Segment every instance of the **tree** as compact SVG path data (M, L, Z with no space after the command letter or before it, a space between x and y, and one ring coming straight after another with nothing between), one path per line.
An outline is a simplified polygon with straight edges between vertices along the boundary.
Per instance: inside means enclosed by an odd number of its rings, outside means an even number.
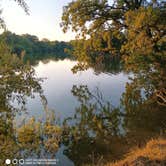
M0 35L0 42L6 42L8 46L9 47L11 48L11 52L17 54L17 56L20 56L22 52L26 52L25 53L24 59L25 63L28 59L33 64L40 60L51 58L61 58L70 57L68 53L65 52L65 48L70 50L71 48L71 44L67 42L63 42L44 40L40 41L37 36L28 34L18 35L9 31L6 31Z
M128 36L126 34L130 31L132 27L128 25L129 17L128 19L129 13L135 14L142 13L143 15L143 10L147 11L150 7L154 10L153 15L160 13L160 23L163 19L165 14L165 6L166 6L164 1L156 0L152 0L148 1L144 0L130 0L132 1L124 0L116 0L111 4L106 0L77 0L72 2L65 6L63 10L62 21L61 25L65 33L69 28L78 33L78 37L83 37L83 39L88 38L87 43L88 47L84 46L88 52L91 50L95 52L95 56L100 56L101 53L108 53L112 55L119 54L122 47L128 40ZM132 19L131 22L135 20L135 23L139 23L139 18L137 17L134 18L130 17ZM159 28L159 32L163 30L163 26ZM161 36L165 34L165 32L162 32ZM143 42L143 38L141 41ZM151 28L153 27L148 27Z
M156 101L161 105L166 105L166 70L165 66L166 62L166 22L164 16L166 13L165 6L161 5L156 7L150 6L145 8L141 7L137 12L130 11L126 13L126 20L125 22L129 29L126 32L126 43L122 47L121 52L122 50L123 57L125 64L126 69L135 73L136 78L140 78L142 83L146 88L150 86L149 90L154 97L156 97Z
M33 97L33 93L38 92L42 95L42 91L40 83L41 79L39 79L35 76L34 69L28 64L24 64L23 61L23 54L22 57L19 57L15 54L11 54L10 50L6 44L2 43L0 43L0 104L1 112L6 112L10 114L14 114L13 113L16 109L12 106L10 102L17 101L19 105L20 104L21 104L25 105L26 99L25 101L25 96Z
M144 4L148 2L144 0L139 0L135 1L135 0L130 1L126 0L117 0L112 3L113 4L109 4L108 0L88 0L82 1L84 0L77 0L70 3L66 6L65 7L64 6L61 26L63 27L63 31L66 32L68 28L72 27L72 30L78 32L82 36L94 34L94 32L112 30L116 31L127 27L124 23L124 15L127 11L131 10L135 10L137 9Z
M166 2L163 0L125 0L116 0L111 4L106 0L76 0L64 7L61 26L62 26L65 33L70 28L77 33L79 38L83 38L79 42L75 44L73 53L78 59L80 63L76 67L76 69L88 68L90 63L98 63L104 59L112 60L112 58L108 58L106 57L120 56L122 61L124 61L126 69L139 72L144 72L153 71L151 76L153 77L152 82L156 80L160 80L160 84L158 83L153 84L154 88L153 94L157 97L158 103L166 105L166 81L165 77L166 49L166 23L165 19L166 11Z

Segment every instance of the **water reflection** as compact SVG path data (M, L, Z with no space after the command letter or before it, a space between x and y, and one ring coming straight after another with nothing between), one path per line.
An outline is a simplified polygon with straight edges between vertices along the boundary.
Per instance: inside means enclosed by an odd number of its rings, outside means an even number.
M76 165L87 164L92 164L95 158L95 162L97 162L105 157L113 151L109 147L110 145L109 140L117 138L120 133L120 125L121 119L119 115L121 111L117 108L113 108L110 103L103 100L102 95L98 89L93 93L90 92L87 86L82 85L78 86L74 85L72 89L73 95L77 97L78 101L80 102L80 106L77 108L73 118L69 118L64 121L65 130L64 131L64 144L68 147L65 153Z
M67 60L51 61L44 65L41 61L38 66L34 67L38 77L45 78L42 86L45 95L48 101L49 108L51 108L55 110L57 116L63 121L63 119L74 114L75 107L79 106L79 102L73 96L71 92L73 85L80 85L82 84L87 85L90 90L92 90L96 87L100 88L103 94L103 98L107 99L116 106L119 105L119 101L121 95L125 89L125 84L128 80L128 75L122 72L115 74L110 74L102 73L97 76L92 68L86 71L75 74L72 73L71 68L78 62ZM42 115L42 109L40 99L36 96L35 100L28 100L28 106L29 114L33 115L36 117ZM35 112L31 109L34 108Z
M0 90L0 165L5 165L5 159L24 158L31 156L35 156L42 157L47 156L53 156L58 149L60 140L61 133L61 129L56 123L55 125L55 120L52 115L50 116L47 108L47 104L46 99L43 94L43 91L41 87L41 79L36 78L34 69L28 64L24 64L22 58L15 55L11 54L10 50L4 43L0 43ZM28 119L20 126L14 123L15 117L18 112L26 111L26 107L27 97L34 98L34 93L38 93L40 97L43 102L46 113L46 119L43 124L43 122L37 121L33 118L32 119ZM16 103L20 107L17 107L13 104Z
M61 129L55 122L55 120L50 118L45 122L36 121L34 118L27 120L24 124L20 126L14 126L12 117L5 117L1 116L0 119L0 148L1 152L0 157L1 158L0 163L2 165L4 165L5 161L8 157L10 159L14 159L39 158L55 158L57 150L58 150L60 144L61 134Z
M165 136L166 126L166 118L165 105L159 103L154 95L154 91L160 87L152 78L151 74L144 72L135 74L129 82L128 76L118 70L113 70L111 74L101 73L98 75L94 74L96 70L90 69L82 73L73 74L70 70L76 62L68 60L45 63L39 63L35 70L39 77L48 77L41 85L40 79L36 79L34 71L29 65L23 65L22 61L13 55L12 64L11 61L11 56L4 47L1 54L6 56L1 56L0 67L0 152L0 165L7 158L33 157L40 158L56 158L58 154L60 159L65 161L61 161L61 165L65 164L69 165L71 163L68 159L64 159L63 153L76 165L99 165L113 161L121 158L128 152L131 147L144 145L147 140L160 136ZM19 125L14 123L16 111L22 112L25 108L26 103L28 103L28 112L29 116L23 121ZM36 93L44 107L39 106L39 100L33 99L30 101L28 97L33 97ZM60 114L60 122L64 122L60 125L57 121L58 114ZM13 101L18 103L19 108L12 105ZM39 115L45 118L40 121ZM48 109L51 107L53 110Z
M78 165L89 165L107 163L119 159L133 147L142 147L149 140L153 138L157 138L161 136L165 138L166 134L166 127L165 86L165 73L166 75L165 68L162 63L152 64L145 63L143 67L132 65L134 66L133 75L130 79L130 82L126 83L126 88L121 97L121 101L118 108L111 107L111 101L106 102L104 101L100 92L92 93L86 85L82 86L73 86L72 92L74 96L76 96L80 103L80 105L77 109L73 117L66 119L65 123L66 129L65 135L69 136L65 142L68 148L65 152L66 155Z
M102 73L105 73L109 75L112 74L117 74L123 71L123 64L120 59L120 57L116 56L112 57L103 58L105 57L99 57L95 60L94 61L90 61L87 63L81 62L77 62L77 64L76 64L71 68L73 69L71 69L74 74L78 72L88 70L90 68L92 68L93 69L95 74L98 75Z
M65 128L63 138L64 143L67 147L64 153L77 165L89 165L105 163L113 161L119 159L133 147L137 146L140 147L144 145L146 141L152 138L156 138L162 135L163 137L165 136L166 126L165 124L166 120L166 116L165 107L159 105L155 102L149 102L150 99L145 98L140 95L140 93L134 91L138 91L132 87L133 83L127 84L126 89L121 99L121 104L118 108L113 107L109 101L104 101L101 92L97 89L95 93L90 92L87 86L85 85L78 86L74 85L72 89L72 93L77 98L80 103L80 106L76 108L74 116L66 119L64 123Z
M44 63L42 64L47 64L52 61L62 61L69 60L71 62L73 61L75 63L70 70L72 70L73 73L76 73L85 70L89 70L87 69L92 68L95 74L98 75L104 73L111 75L109 74L117 74L123 71L123 64L118 56L116 57L109 58L97 60L99 61L95 63L94 62L89 64L87 68L82 66L84 64L78 63L77 63L75 58L71 56L66 57L62 57L49 54L48 54L44 56L31 57L31 59L27 59L25 55L24 61L26 62L28 61L31 65L35 66L39 65L40 62Z

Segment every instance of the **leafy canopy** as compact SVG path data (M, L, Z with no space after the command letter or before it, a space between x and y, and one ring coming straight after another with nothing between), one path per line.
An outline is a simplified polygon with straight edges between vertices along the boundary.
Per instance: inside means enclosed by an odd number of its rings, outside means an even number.
M166 22L165 18L166 12L166 1L162 0L115 0L111 3L107 0L75 0L64 7L61 26L62 26L64 32L71 28L77 35L80 40L74 42L73 56L74 54L80 63L73 69L77 70L86 69L93 64L100 64L100 62L111 62L113 58L112 57L118 56L125 64L126 70L143 75L142 80L144 80L144 76L148 73L150 73L148 77L153 88L153 94L158 98L158 103L166 105L166 70L165 66L166 62ZM144 83L148 81L145 79Z

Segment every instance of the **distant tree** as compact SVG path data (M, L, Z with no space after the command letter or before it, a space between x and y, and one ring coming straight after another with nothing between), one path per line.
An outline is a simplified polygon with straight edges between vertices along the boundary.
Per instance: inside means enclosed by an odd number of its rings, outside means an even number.
M0 35L0 41L6 42L11 49L12 53L16 53L19 57L24 50L25 54L25 59L30 59L34 61L38 59L49 58L48 56L52 57L53 58L60 58L69 57L69 53L65 52L65 49L71 49L71 44L66 42L62 42L45 40L40 41L37 36L27 34L21 35L17 35L8 31L6 31Z

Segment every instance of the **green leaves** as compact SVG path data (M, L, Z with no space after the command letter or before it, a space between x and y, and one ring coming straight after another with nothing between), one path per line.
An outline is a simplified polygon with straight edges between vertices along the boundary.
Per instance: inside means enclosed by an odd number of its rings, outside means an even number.
M86 70L88 66L92 66L93 63L98 64L106 57L110 57L117 56L122 57L125 63L128 68L128 64L132 64L133 56L138 56L137 60L142 56L148 56L147 59L151 59L157 55L165 56L165 23L165 19L163 19L165 14L165 1L155 1L137 0L139 1L118 0L111 4L107 0L103 1L89 1L77 0L79 1L74 1L65 6L62 18L62 23L61 25L65 32L70 28L77 33L81 40L73 43L73 55L78 59L79 63L74 69L80 70L85 67ZM138 65L141 65L142 60L141 62L138 60ZM137 64L137 62L133 60L133 64ZM149 62L152 63L147 61L147 65Z
M6 31L0 35L0 41L2 42L6 42L8 46L11 50L11 52L16 54L19 56L21 56L21 54L25 54L24 59L25 62L29 61L32 63L30 64L35 64L40 60L52 58L54 59L70 57L70 53L69 52L65 52L65 49L68 49L69 51L72 49L71 45L67 42L49 41L48 39L44 39L41 41L39 40L37 36L26 34L21 35L17 35L14 33L9 32L11 31Z
M34 70L30 65L26 64L24 64L22 59L16 55L15 54L11 54L10 50L5 44L1 42L0 45L0 102L1 112L5 111L6 112L12 113L16 109L8 103L15 101L21 104L25 105L26 101L24 96L29 96L33 97L33 93L37 92L42 93L41 87L39 82L41 81L40 79L36 78L34 71Z

